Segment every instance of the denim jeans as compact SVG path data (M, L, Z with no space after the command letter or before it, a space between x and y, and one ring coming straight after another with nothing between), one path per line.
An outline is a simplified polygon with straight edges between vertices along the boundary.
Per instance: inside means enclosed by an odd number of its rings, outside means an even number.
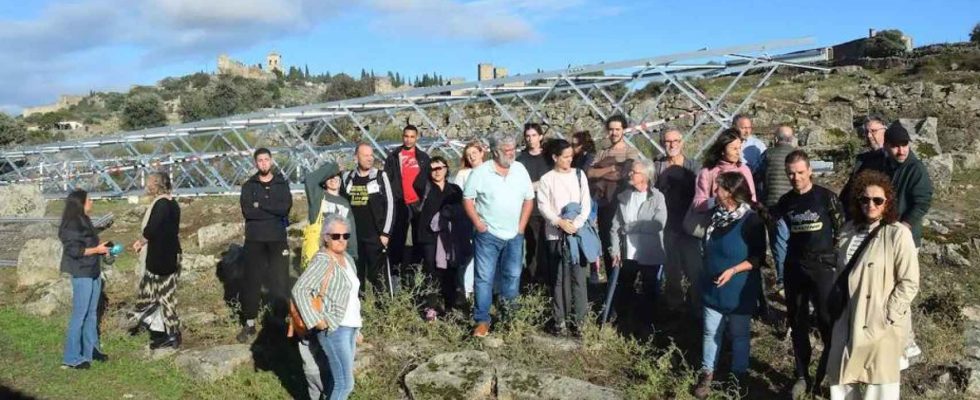
M728 329L732 344L732 363L731 372L737 374L744 373L748 370L750 350L750 329L751 315L723 314L709 307L703 307L704 317L703 316L704 328L703 339L702 370L711 372L715 369L726 325Z
M327 359L327 368L329 372L326 376L328 380L324 382L323 393L329 393L328 400L345 400L353 392L354 386L353 364L356 347L356 339L359 328L341 326L331 332L323 331L318 332L317 338Z
M787 250L789 234L789 229L784 219L779 219L776 223L775 229L771 229L770 234L770 238L771 249L775 263L777 278L777 283L782 284L784 281L784 266Z
M101 277L93 278L72 278L72 311L67 331L63 357L63 364L73 366L92 361L94 351L99 348L97 309L101 295L102 285Z
M519 234L510 240L500 239L488 232L477 232L474 240L475 266L475 295L474 318L477 323L490 323L490 317L489 312L492 301L495 278L499 273L501 279L500 295L504 303L511 303L518 295L523 254L523 235Z

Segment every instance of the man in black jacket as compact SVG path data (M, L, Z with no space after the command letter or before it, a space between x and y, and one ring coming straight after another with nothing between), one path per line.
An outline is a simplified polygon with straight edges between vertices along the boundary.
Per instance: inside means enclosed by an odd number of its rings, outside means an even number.
M401 265L416 261L414 246L417 237L413 232L413 253L406 260L405 253L407 235L410 225L414 226L418 223L417 219L419 208L426 183L430 174L430 158L426 153L416 146L419 135L418 128L410 124L403 128L403 145L388 154L384 164L384 170L390 180L392 192L394 199L394 222L391 239L388 248L389 260L397 277L401 270ZM395 287L397 291L397 279Z
M347 198L351 205L351 209L358 234L357 238L358 256L358 275L362 283L361 287L365 288L364 282L369 282L376 290L389 285L386 278L383 283L379 276L386 272L380 270L384 248L388 246L392 231L395 205L391 185L387 174L374 167L373 147L366 143L359 143L354 154L358 166L353 170L344 172L342 176L342 195Z
M245 286L240 295L242 319L246 322L236 339L241 343L248 342L256 333L255 322L258 312L260 290L264 281L272 298L273 318L285 318L287 311L289 250L287 243L286 228L288 224L288 217L292 204L292 199L288 183L280 173L273 171L271 152L265 148L258 148L254 154L254 161L258 172L247 180L242 186L240 203L245 221L245 242L244 246Z

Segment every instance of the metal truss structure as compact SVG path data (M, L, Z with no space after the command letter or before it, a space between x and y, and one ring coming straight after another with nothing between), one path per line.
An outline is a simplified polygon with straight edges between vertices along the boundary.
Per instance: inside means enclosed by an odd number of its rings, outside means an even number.
M598 124L613 113L628 117L627 141L649 157L662 152L657 133L670 119L685 119L685 138L698 137L705 145L714 139L749 102L754 94L781 68L789 70L827 70L812 64L828 60L826 48L773 53L812 45L812 38L786 40L575 67L567 69L435 87L428 87L288 108L266 110L191 123L120 133L115 135L0 151L0 160L5 166L0 185L23 183L39 184L46 196L59 197L76 187L88 190L95 197L125 196L142 191L146 173L161 170L171 173L176 195L238 194L240 184L254 172L251 154L258 147L271 148L277 165L296 190L302 189L302 176L328 158L346 164L357 142L368 142L375 150L376 158L383 159L391 142L384 142L385 135L394 140L407 120L421 128L420 146L429 152L457 158L466 140L486 136L490 130L519 133L526 122L539 122L549 126L549 135L562 137L572 129L572 122L585 118ZM667 95L686 98L692 106L669 116L659 105ZM712 97L697 87L700 79L725 77L723 90ZM491 129L476 126L476 120L489 118ZM633 107L640 95L651 107ZM547 110L560 103L561 113ZM743 81L756 82L740 86Z

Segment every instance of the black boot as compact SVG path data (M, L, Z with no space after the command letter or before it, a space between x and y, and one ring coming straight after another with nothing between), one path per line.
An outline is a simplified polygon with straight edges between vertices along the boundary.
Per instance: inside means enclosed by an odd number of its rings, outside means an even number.
M150 330L149 332L150 340L150 344L149 346L151 350L159 348L163 343L167 341L168 337L167 333Z
M158 349L166 347L171 347L176 350L180 346L182 339L181 334L178 330L172 334L164 336L163 340L156 344L151 343L151 349Z

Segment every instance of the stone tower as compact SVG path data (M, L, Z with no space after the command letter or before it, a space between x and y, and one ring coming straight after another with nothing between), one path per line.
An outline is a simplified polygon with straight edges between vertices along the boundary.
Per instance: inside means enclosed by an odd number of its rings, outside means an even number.
M479 63L478 66L478 80L482 81L483 80L489 80L494 79L494 68L492 64L488 63Z
M271 73L275 71L283 72L281 65L281 55L275 52L270 52L267 56L266 71Z

